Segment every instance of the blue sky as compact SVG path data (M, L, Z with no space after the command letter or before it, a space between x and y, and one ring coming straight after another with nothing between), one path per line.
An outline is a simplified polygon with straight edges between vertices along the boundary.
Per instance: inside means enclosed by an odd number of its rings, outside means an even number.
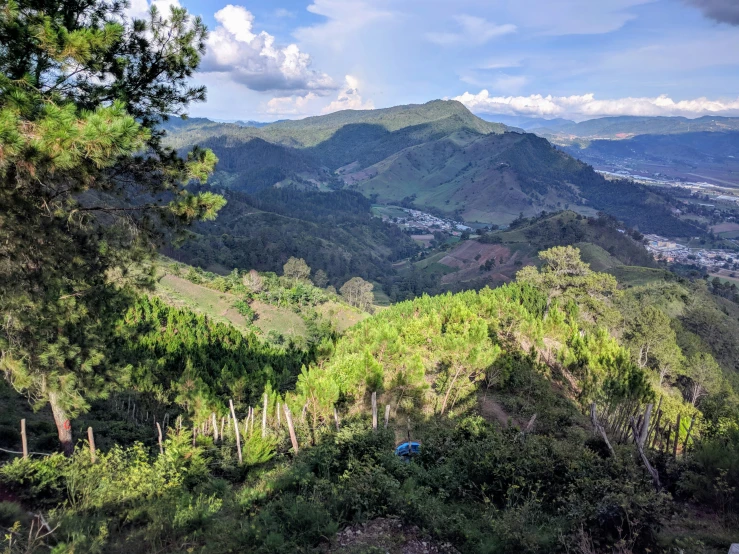
M497 113L581 119L607 115L739 115L739 0L260 0L237 2L179 0L191 13L202 16L211 31L208 52L195 80L209 87L208 103L192 106L191 115L223 119L252 119L265 121L314 115L344 109L379 108L440 98L457 98L477 113ZM145 11L148 0L133 0L132 13ZM178 0L154 0L160 7Z

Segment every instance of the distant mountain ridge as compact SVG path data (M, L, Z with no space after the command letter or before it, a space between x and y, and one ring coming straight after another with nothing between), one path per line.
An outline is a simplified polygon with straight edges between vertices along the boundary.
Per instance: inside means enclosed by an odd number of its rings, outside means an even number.
M426 103L375 110L346 110L323 116L278 122L259 128L219 123L198 119L165 126L169 133L167 140L174 148L185 149L195 144L213 149L220 160L211 184L253 194L270 187L295 187L307 191L356 190L375 202L400 204L472 222L508 224L522 213L526 216L569 208L591 215L601 209L655 233L693 235L696 231L692 226L671 217L665 199L632 183L607 182L589 167L553 147L548 141L500 123L484 121L458 102L437 100Z
M579 123L572 122L566 123L553 121L538 127L528 127L527 129L542 136L557 138L624 138L637 135L656 135L707 132L722 132L739 131L739 117L704 116L699 118L693 119L682 117L662 117L617 116L600 118L583 121Z

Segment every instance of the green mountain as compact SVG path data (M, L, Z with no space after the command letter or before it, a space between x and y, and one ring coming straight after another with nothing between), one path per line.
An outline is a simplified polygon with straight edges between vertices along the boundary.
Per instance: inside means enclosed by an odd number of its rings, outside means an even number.
M421 105L400 106L381 110L347 111L295 121L278 122L261 128L250 128L201 120L181 121L167 127L169 144L182 149L198 144L213 149L220 161L211 184L250 193L273 187L295 186L304 190L355 190L380 203L400 203L469 221L507 225L520 214L531 216L570 207L589 216L602 209L645 231L669 235L693 236L698 232L692 225L675 219L669 212L667 199L630 182L607 182L590 168L551 146L547 141L530 134L513 132L505 125L483 121L456 101L434 101Z

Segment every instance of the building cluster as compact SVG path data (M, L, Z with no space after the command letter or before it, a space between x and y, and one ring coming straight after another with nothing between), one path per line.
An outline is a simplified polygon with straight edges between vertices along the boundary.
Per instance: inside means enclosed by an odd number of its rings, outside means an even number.
M394 220L399 225L426 230L430 232L439 231L444 231L453 234L458 234L465 230L469 231L472 228L459 222L448 219L443 219L415 209L402 208L408 217L399 217Z
M655 173L649 176L625 170L608 171L604 170L595 170L599 173L607 177L629 179L645 184L676 187L690 190L690 192L713 196L715 200L739 203L739 197L735 188L728 188L706 182L692 182L686 181L659 173Z
M655 258L664 260L671 263L678 263L692 265L697 265L708 270L715 270L739 263L739 256L731 252L724 250L715 250L695 248L690 248L660 236L656 235L645 235L647 249Z

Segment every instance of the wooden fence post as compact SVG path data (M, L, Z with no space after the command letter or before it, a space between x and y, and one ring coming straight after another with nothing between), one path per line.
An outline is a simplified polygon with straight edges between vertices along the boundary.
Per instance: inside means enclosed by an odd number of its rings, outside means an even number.
M224 433L225 417L222 416L221 418L220 431L220 441L223 442L224 442Z
M264 438L266 435L267 418L268 404L268 397L267 393L264 393L263 399L263 403L262 426L262 437Z
M298 443L293 424L291 413L286 403L284 407L286 421L288 426L291 442L296 455L299 451Z
M218 441L219 436L218 431L217 420L216 415L213 411L212 414L212 425L213 429L214 443Z
M651 413L653 408L653 404L649 403L646 408L641 429L640 435L638 439L640 444L643 448L646 441L648 435L651 416Z
M679 437L681 425L681 414L678 413L677 418L675 432L675 438L673 446L673 457L676 458L677 456L677 450L679 442L680 437Z
M372 426L373 430L377 430L377 405L376 392L372 392Z
M238 426L238 421L235 415L235 413L232 399L229 399L229 404L231 416L233 419L236 438L238 457L240 466L243 462L242 452L241 449L240 436Z
M89 446L90 450L91 460L92 464L96 462L96 450L94 436L93 429L90 425L87 430Z
M276 406L277 418L277 425L278 429L281 428L281 407L280 402L277 402Z
M654 427L654 431L652 439L651 446L653 449L657 446L660 433L660 426L661 418L663 413L661 409L658 409Z
M689 426L683 446L683 454L684 458L687 454L687 451L688 443L694 423L696 415L693 415Z
M391 408L390 404L388 404L387 406L386 404L385 415L384 428L387 429L388 427Z
M21 418L21 437L22 443L23 459L27 459L28 457L27 432L26 434L26 420Z
M335 406L333 410L334 414L334 418L337 432L339 431L340 427L339 416L336 408Z
M656 490L659 491L661 488L658 471L652 466L647 457L639 441L635 441L638 452L644 464L651 476ZM632 416L630 420L632 428L635 437L638 436L638 432L635 421Z
M160 454L163 454L162 433L162 429L158 421L156 424L158 432L158 442L160 450Z
M251 419L250 428L252 433L254 432L255 420L255 408L253 407L250 408L251 412Z
M669 453L671 434L672 429L671 424L667 423L666 434L666 442L664 446L664 449L665 453Z

